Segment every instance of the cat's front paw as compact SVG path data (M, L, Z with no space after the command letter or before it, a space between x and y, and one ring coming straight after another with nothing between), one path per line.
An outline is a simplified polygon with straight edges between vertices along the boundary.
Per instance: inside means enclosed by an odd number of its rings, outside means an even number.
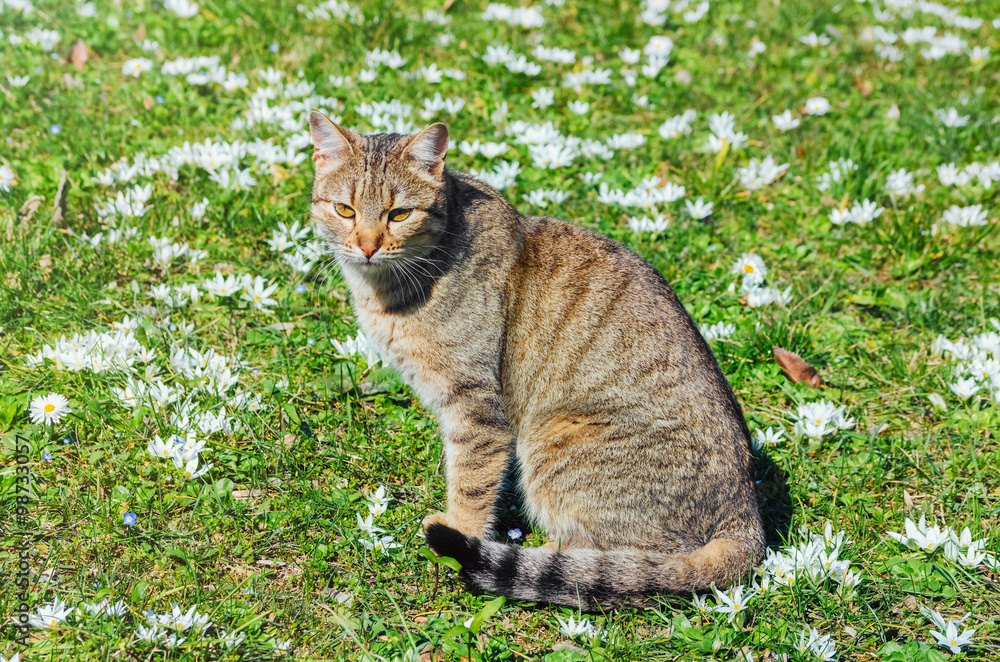
M421 533L425 533L430 526L434 524L442 524L451 528L456 528L450 521L447 513L442 512L438 512L428 516L423 519L421 527Z

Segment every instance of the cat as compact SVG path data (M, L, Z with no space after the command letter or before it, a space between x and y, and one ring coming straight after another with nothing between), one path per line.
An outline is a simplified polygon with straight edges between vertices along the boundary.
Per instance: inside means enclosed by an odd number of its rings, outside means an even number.
M414 135L360 135L336 125L316 110L310 116L315 165L311 212L318 232L330 244L346 281L361 330L436 416L444 446L448 511L431 515L422 522L427 543L437 554L457 558L468 581L478 589L515 598L591 609L648 603L652 596L724 588L745 579L766 550L749 433L737 400L705 340L661 274L628 248L599 234L556 219L521 216L496 190L473 177L444 169L449 130L440 122ZM543 547L508 545L490 539L498 490L513 464L528 513L551 537Z

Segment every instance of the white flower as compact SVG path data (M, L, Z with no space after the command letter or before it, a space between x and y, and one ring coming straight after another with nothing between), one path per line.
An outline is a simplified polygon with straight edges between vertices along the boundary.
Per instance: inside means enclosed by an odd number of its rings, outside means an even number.
M759 428L755 431L755 435L753 441L753 447L756 452L764 447L776 445L784 435L784 431L780 429L776 431L770 427L765 431Z
M172 11L183 18L189 18L197 14L199 7L196 3L191 2L188 0L165 0L164 5L165 8Z
M955 383L950 383L949 387L952 391L954 393L961 398L966 399L976 394L980 389L980 385L974 377L963 378L959 377Z
M668 36L652 36L642 51L649 57L659 57L664 58L669 56L673 47L673 42Z
M713 584L711 588L715 596L718 604L711 610L718 613L728 614L728 622L731 623L738 617L742 620L742 614L746 609L748 604L756 596L755 592L751 591L745 595L743 593L744 586L736 586L727 591L719 591Z
M30 418L33 423L38 424L54 425L60 422L63 416L72 412L68 404L68 400L62 395L54 393L50 393L45 396L38 396L32 400L29 411Z
M8 192L12 186L16 183L14 172L5 164L0 164L0 191Z
M810 653L823 662L832 662L836 657L836 644L832 639L832 635L819 636L818 632L815 628L811 628L800 633L799 641L796 647L798 651L802 654Z
M845 405L838 406L824 399L820 401L799 405L797 409L795 429L796 434L801 434L813 438L820 438L834 432L839 429L851 429L854 425L854 420L845 418Z
M373 525L374 514L370 513L367 518L362 519L360 514L356 513L357 520L359 529L360 529L369 537L373 537L375 533L384 533L384 530Z
M755 158L751 158L746 168L737 168L737 173L742 185L749 190L754 190L762 188L774 181L783 174L788 167L787 163L779 165L775 164L772 156L768 155L763 161L759 161Z
M164 633L160 626L154 624L149 626L138 625L135 634L139 640L154 642L159 640L163 637Z
M953 107L951 107L946 111L944 111L939 109L935 111L938 118L945 126L953 128L965 126L967 124L970 117L969 115L959 115L957 110Z
M586 114L589 110L591 104L577 100L567 103L569 110L576 114L581 115Z
M930 633L935 639L940 646L947 648L954 654L960 654L963 647L973 644L972 640L976 630L974 629L965 629L960 635L958 631L958 625L962 623L970 614L966 614L964 618L959 621L949 619L943 628L944 632L936 630L930 630Z
M268 306L272 306L277 304L276 300L270 297L277 288L277 283L265 288L265 281L259 276L255 276L252 280L248 279L244 279L244 293L241 298L251 303L253 308L257 310L261 310Z
M899 197L904 198L912 195L921 193L924 189L923 185L915 186L913 182L913 174L908 172L904 169L900 169L888 174L886 182L886 192L893 198Z
M558 617L555 617L560 626L560 630L565 636L574 637L581 635L588 637L593 637L599 633L599 629L591 622L586 618L581 617L578 622L571 616L568 621L564 621Z
M825 115L830 109L830 104L824 97L812 97L805 102L805 113L813 115Z
M543 109L554 104L554 93L552 90L545 88L541 88L531 92L531 96L533 100L532 108Z
M30 76L13 76L8 75L7 78L9 84L13 87L21 87L26 85L30 81Z
M793 118L790 110L786 110L782 114L773 116L772 119L777 129L784 131L793 129L799 126L802 120L798 118Z
M619 54L619 56L624 63L630 65L638 63L643 53L637 49L632 49L625 47Z
M126 75L130 75L137 78L143 72L151 69L153 64L151 60L144 58L128 59L122 66L122 73Z
M43 628L53 627L66 620L76 609L67 606L60 598L55 598L53 602L38 609L36 613L29 615L28 623L36 627Z
M380 538L376 536L371 537L370 539L361 539L360 541L365 548L371 551L379 551L387 556L390 549L398 548L402 546L393 542L393 536L386 535Z
M735 331L735 325L730 323L723 322L719 322L710 326L701 326L700 330L703 336L706 340L710 340L730 337Z
M695 111L691 110L687 110L683 114L674 116L666 120L659 128L659 134L665 139L673 139L683 135L691 134L691 122L695 119L696 115Z
M739 274L743 276L743 285L744 291L748 291L752 288L757 286L763 283L767 273L767 269L762 259L757 255L753 253L745 253L732 265L731 272L735 274Z
M185 464L183 473L186 480L192 480L200 477L206 474L212 466L212 463L207 464L200 469L198 468L199 462L199 455L195 455L187 460Z
M629 228L636 232L663 232L669 225L669 218L662 215L657 215L653 220L645 216L639 217L631 216L628 222Z
M244 632L236 633L230 633L224 630L223 630L220 635L226 648L230 648L231 649L237 647L242 643L246 636Z
M713 202L704 202L703 198L699 197L693 204L690 200L685 200L685 205L689 215L693 218L698 219L702 219L707 217L713 213Z
M174 442L171 440L165 441L158 435L154 435L154 438L149 441L147 447L148 452L155 457L163 459L170 459L174 454Z
M978 204L973 206L965 207L952 206L942 214L942 220L949 223L963 227L977 226L986 225L988 212L981 207L983 206Z
M232 274L224 279L220 272L216 272L215 277L204 282L203 287L211 294L218 297L230 296L240 291L243 287L243 278Z
M888 536L911 548L920 549L926 552L932 552L949 540L949 531L940 529L937 525L927 527L924 516L922 515L917 525L907 517L904 523L905 533L887 532Z

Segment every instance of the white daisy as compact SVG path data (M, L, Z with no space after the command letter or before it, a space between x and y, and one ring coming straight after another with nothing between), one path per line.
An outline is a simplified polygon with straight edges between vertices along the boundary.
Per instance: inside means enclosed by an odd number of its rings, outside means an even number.
M63 416L72 411L68 404L68 400L64 396L54 393L49 393L48 395L36 397L32 400L29 413L32 422L37 424L42 423L48 425L52 425L60 422Z

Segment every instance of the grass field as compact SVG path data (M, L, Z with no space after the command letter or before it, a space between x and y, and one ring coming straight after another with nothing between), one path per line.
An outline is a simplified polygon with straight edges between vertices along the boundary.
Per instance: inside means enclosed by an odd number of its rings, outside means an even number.
M819 0L599 3L549 0L530 6L395 3L166 1L106 2L0 0L0 455L1 659L30 660L791 660L995 660L1000 658L1000 258L1000 2ZM359 132L415 132L432 121L445 121L455 142L447 166L483 174L524 214L559 216L628 244L663 273L706 333L756 435L772 552L749 585L722 595L662 599L657 608L591 614L471 595L445 563L434 563L417 531L424 515L443 509L445 480L434 419L358 335L345 283L308 223L312 163L306 116L315 107ZM504 502L496 536L513 544L542 544L510 495ZM792 382L773 359L774 345L797 353L819 372L821 388Z

